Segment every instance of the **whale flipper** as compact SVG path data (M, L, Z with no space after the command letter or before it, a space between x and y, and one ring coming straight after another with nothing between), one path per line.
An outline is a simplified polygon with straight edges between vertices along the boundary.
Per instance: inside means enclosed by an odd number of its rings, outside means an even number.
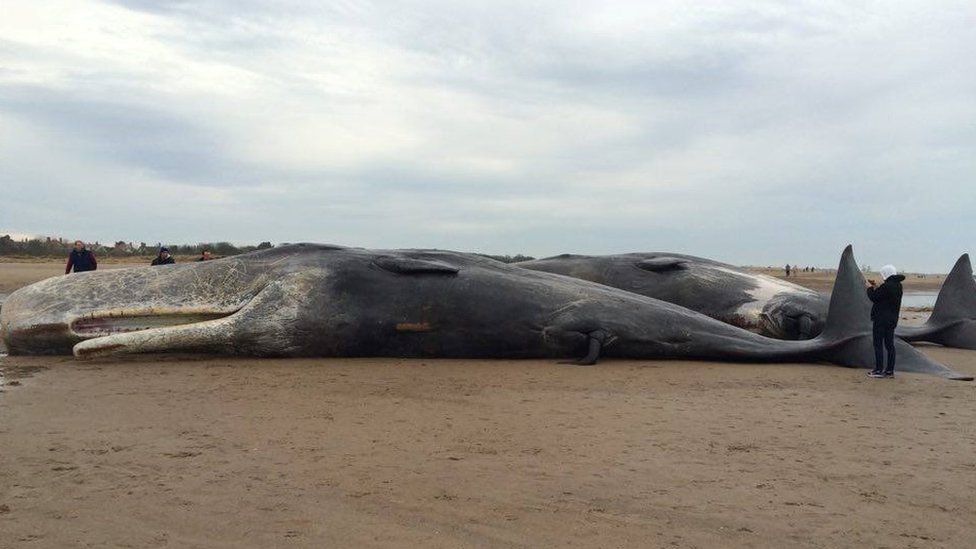
M852 246L848 245L842 254L830 300L826 324L823 332L815 341L828 345L828 350L818 354L824 359L834 363L854 367L865 367L874 368L874 353L870 315L871 303L866 294L864 278L853 257ZM904 341L896 339L896 370L932 374L959 380L972 380L974 376L958 373L929 358Z
M607 332L601 330L597 330L587 334L587 354L583 357L574 361L568 362L570 364L590 366L596 364L600 356L601 351L608 338Z

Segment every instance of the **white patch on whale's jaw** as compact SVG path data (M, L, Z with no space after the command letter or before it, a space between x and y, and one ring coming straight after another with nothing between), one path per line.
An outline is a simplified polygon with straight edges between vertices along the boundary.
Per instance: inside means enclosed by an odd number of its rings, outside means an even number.
M218 340L220 331L225 329L229 321L228 317L222 317L217 319L200 322L167 326L128 332L121 332L84 340L73 346L73 355L78 358L90 358L110 355L149 352L165 352L173 350L185 350L189 348L203 348L210 342Z
M73 354L77 357L85 358L123 352L133 352L138 345L137 341L145 341L145 337L137 338L124 336L153 334L158 342L158 336L165 336L171 329L185 329L198 325L204 325L230 317L246 305L247 301L240 305L224 308L208 306L168 307L155 307L120 309L96 311L76 318L68 323L66 332L74 338L83 340L73 346Z
M782 337L782 330L773 320L763 313L768 303L776 296L782 293L796 294L805 292L816 296L815 292L769 276L760 274L749 275L730 269L722 267L714 267L728 275L740 277L746 284L758 282L758 286L746 292L753 299L739 306L728 321L733 324L751 331L763 333L768 333Z
M227 317L240 309L238 308L222 311L210 310L176 310L161 312L154 314L148 311L121 311L106 315L96 315L86 316L76 319L69 324L69 329L72 334L83 339L88 339L118 334L197 323Z
M145 328L128 331L118 330L108 335L86 339L73 346L73 354L79 358L124 354L177 352L231 354L247 354L259 356L287 356L299 351L293 338L308 296L312 293L317 275L321 275L320 271L292 274L270 283L256 295L240 306L217 312L214 308L192 309L185 307L166 309L165 314L139 315L133 321L135 326ZM170 322L166 325L147 327L140 323L151 315L156 322ZM108 320L117 328L126 328L130 320ZM102 315L99 322L105 322Z

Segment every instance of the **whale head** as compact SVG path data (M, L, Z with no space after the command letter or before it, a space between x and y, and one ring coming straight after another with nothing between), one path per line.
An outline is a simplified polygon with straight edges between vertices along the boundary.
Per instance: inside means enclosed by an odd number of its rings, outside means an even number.
M825 296L816 293L794 292L783 292L773 296L764 306L760 315L761 332L772 337L791 340L804 340L814 338L823 331L827 316L828 302Z
M206 321L228 316L241 309L265 284L265 278L259 269L250 269L237 259L230 258L203 263L84 272L50 278L16 291L6 299L0 312L0 337L11 354L67 354L79 342L108 335Z

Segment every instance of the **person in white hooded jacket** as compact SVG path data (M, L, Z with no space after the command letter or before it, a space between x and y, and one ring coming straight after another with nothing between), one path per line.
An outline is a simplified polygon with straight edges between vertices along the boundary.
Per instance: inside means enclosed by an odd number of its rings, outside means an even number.
M867 294L872 303L871 317L873 324L873 341L875 353L875 368L868 375L875 378L893 377L895 364L894 332L899 318L903 291L901 282L906 278L896 273L897 269L892 265L886 265L879 270L884 282L878 287L874 280L870 280L867 290ZM885 364L885 350L887 354L887 364Z

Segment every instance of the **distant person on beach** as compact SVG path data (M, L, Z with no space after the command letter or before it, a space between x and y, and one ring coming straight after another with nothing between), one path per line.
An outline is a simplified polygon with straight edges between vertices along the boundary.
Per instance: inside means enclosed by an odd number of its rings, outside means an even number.
M214 259L210 250L206 249L204 249L200 258L199 257L196 261L200 262L201 261L208 261Z
M788 278L790 276L791 268L790 264L786 264L785 269L785 276Z
M89 271L93 271L97 269L97 261L95 256L91 251L86 248L85 243L80 240L76 240L67 260L65 271L66 275L70 273L73 269L75 273Z
M873 342L875 353L875 368L868 375L873 378L894 377L895 357L894 334L899 318L903 292L902 283L905 277L897 273L897 269L891 265L886 265L879 270L883 280L882 284L878 287L873 279L868 281L867 295L872 302L871 319L873 323ZM887 365L885 368L884 355L887 350Z
M157 257L152 260L151 266L155 266L173 264L175 263L175 259L172 256L169 251L167 247L161 247L157 256Z

